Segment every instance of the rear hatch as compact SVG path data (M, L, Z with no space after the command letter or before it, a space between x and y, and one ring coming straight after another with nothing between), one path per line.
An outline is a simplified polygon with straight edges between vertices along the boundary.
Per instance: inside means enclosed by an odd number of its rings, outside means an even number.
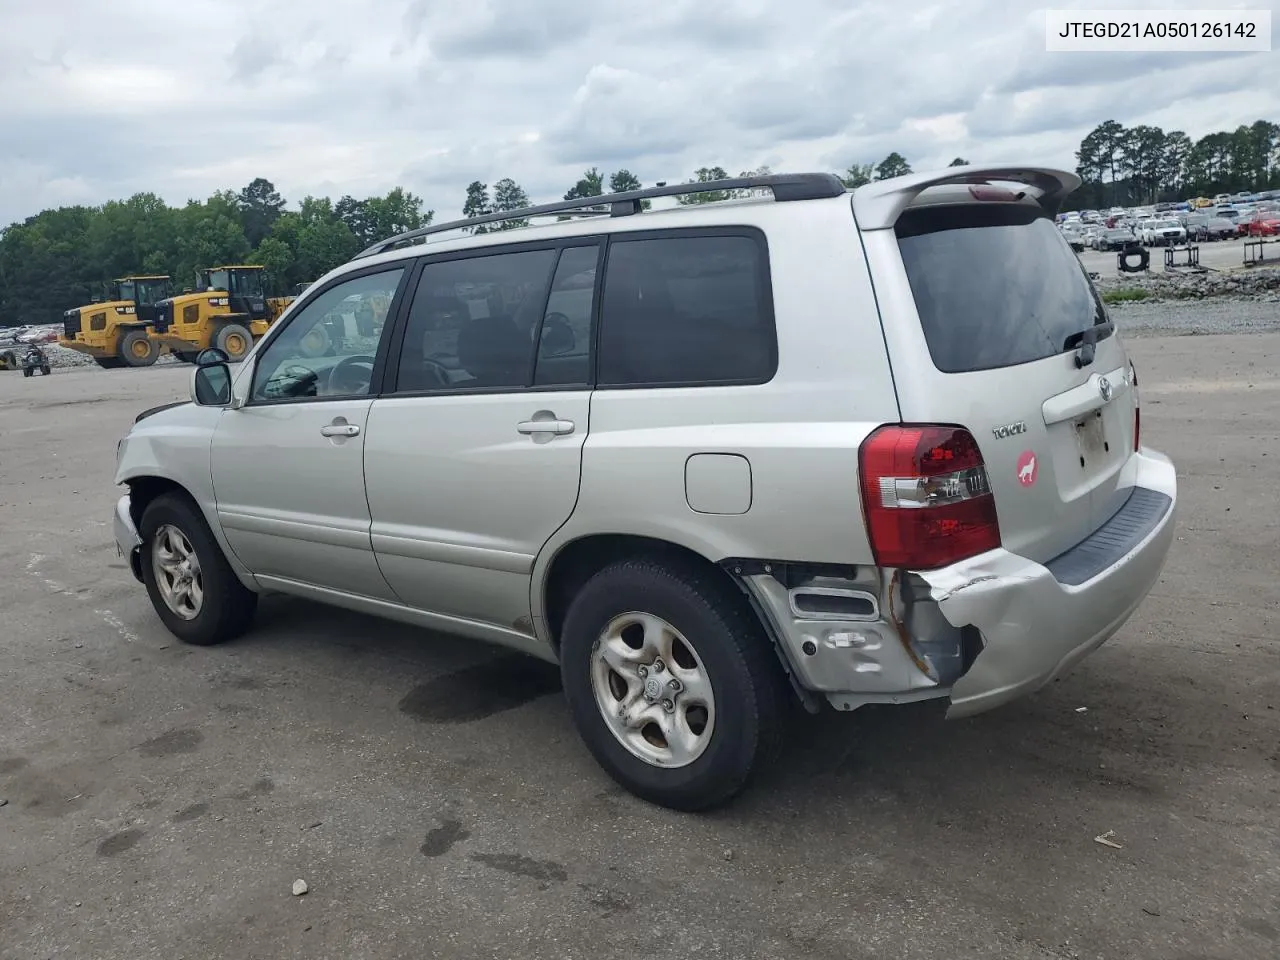
M1013 552L1044 563L1085 538L1112 516L1123 503L1122 471L1135 446L1135 398L1128 358L1104 306L1076 255L1055 227L1050 213L1031 200L985 186L925 191L901 211L891 230L877 230L868 251L878 283L880 302L904 422L957 424L968 429L981 451L994 497L1002 545Z

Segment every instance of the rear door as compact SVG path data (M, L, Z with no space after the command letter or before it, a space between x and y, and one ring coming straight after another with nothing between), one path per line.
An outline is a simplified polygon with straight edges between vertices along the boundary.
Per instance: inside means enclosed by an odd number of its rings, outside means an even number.
M1102 304L1081 265L1044 210L1030 200L975 200L971 195L993 196L976 189L961 191L960 202L907 206L890 230L878 230L866 237L904 421L958 424L969 429L981 449L991 481L1004 547L1036 561L1047 561L1089 535L1121 506L1120 473L1133 448L1133 401L1127 357Z

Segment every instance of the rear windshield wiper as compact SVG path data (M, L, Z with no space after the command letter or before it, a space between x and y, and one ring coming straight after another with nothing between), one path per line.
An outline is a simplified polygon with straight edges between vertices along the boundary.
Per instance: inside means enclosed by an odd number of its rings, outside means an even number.
M1077 368L1082 368L1092 363L1095 357L1097 342L1112 333L1114 328L1112 321L1108 320L1101 323L1094 324L1084 330L1072 334L1065 338L1062 351L1076 349L1075 364Z

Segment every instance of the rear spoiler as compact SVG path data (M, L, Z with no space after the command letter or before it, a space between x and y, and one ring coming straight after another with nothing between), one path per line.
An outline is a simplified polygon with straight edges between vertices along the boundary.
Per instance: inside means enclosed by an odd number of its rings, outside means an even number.
M1011 165L978 165L948 168L939 172L912 174L866 184L853 190L853 207L858 226L862 231L891 229L901 213L920 193L931 187L950 185L1016 183L1026 186L1038 203L1052 216L1056 215L1063 199L1082 184L1081 178L1073 173L1052 168Z

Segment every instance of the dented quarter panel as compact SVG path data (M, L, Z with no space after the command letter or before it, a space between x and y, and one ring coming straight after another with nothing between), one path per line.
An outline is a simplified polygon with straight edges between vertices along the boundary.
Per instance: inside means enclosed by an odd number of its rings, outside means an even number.
M1176 513L1176 476L1171 462L1159 453L1146 449L1130 458L1125 471L1132 483L1167 495L1172 503L1157 527L1113 565L1075 588L1060 584L1045 566L999 548L947 568L915 574L926 582L943 615L956 627L972 625L981 632L985 645L968 671L952 686L949 717L963 717L986 711L1037 689L1058 676L1114 634L1142 602L1161 572L1173 535Z

